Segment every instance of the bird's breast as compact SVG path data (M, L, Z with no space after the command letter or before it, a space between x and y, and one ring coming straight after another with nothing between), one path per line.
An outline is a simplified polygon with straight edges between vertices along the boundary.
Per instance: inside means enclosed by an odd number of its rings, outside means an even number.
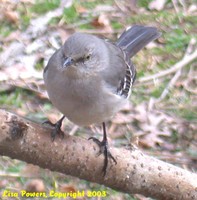
M71 121L81 126L88 125L96 123L100 123L107 120L117 112L120 108L122 104L122 99L116 95L103 88L103 84L101 80L97 77L89 78L85 77L80 79L67 79L66 77L52 80L48 83L52 85L47 85L47 89L49 97L54 106L61 112ZM51 82L56 81L53 83Z

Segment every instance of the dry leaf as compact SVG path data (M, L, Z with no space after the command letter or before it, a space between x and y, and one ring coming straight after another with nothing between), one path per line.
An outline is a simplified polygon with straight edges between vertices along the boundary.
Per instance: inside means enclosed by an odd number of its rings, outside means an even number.
M60 189L61 192L74 192L72 193L76 192L76 188L75 190L74 186L65 184L61 186Z
M33 179L29 181L28 181L25 186L25 190L29 192L44 192L45 190L45 186L43 180L39 179Z
M90 23L95 27L101 29L104 31L109 32L109 33L112 32L112 28L111 27L110 22L106 14L101 14Z
M41 175L41 168L37 166L31 164L27 164L23 169L21 172L21 174L25 175L23 176L32 177L40 177Z
M116 124L123 124L130 123L132 121L133 115L125 114L121 113L117 113L112 119L111 121Z
M9 183L9 179L8 181L5 177L5 179L0 180L0 186L1 190L2 188L6 188L6 187Z
M82 13L82 14L87 12L87 9L84 7L80 5L77 5L76 8L77 13Z
M18 24L19 20L19 17L17 12L15 11L5 11L4 14L5 18L12 23Z
M153 148L158 145L161 145L164 141L155 135L153 134L148 134L144 137L139 139L139 146L140 146L144 148Z

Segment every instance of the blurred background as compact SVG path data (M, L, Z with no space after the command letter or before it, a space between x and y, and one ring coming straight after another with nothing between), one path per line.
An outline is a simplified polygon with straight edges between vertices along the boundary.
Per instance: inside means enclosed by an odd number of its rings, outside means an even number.
M197 0L78 0L0 0L0 108L14 112L31 120L41 123L47 119L56 122L62 115L51 104L47 97L42 76L42 72L50 57L64 42L75 31L85 32L115 41L124 29L135 24L142 24L156 27L162 32L162 36L142 50L132 59L137 69L137 78L130 99L130 103L107 124L110 146L123 147L133 143L147 154L191 171L197 171L197 36ZM131 199L136 200L151 199L138 195L123 194L100 185L46 170L17 160L13 160L7 157L0 157L0 197L5 188L18 193L23 189L30 191L43 191L47 192L54 190L62 192L75 191L106 191L108 196L104 199L123 200ZM90 133L94 132L95 137L102 138L101 126L79 127L66 120L64 120L64 131L72 135L77 135L84 138L90 137ZM89 199L101 199L99 196Z

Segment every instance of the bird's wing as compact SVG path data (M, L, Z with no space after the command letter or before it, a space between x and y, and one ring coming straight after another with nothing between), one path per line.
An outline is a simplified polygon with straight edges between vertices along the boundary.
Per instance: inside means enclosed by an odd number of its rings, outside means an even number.
M149 27L138 25L134 25L134 26L125 31L119 38L115 44L109 43L107 45L109 49L110 59L112 59L108 62L110 62L109 66L106 70L111 71L111 76L114 76L112 77L108 76L110 80L106 80L114 87L117 88L116 92L118 93L117 94L124 97L124 98L128 98L130 94L131 90L131 88L135 80L136 75L136 71L134 66L130 59L132 57L150 42L158 38L161 34L155 27Z
M136 76L136 72L135 68L133 64L124 51L123 50L124 59L126 66L126 71L125 75L120 81L119 87L117 89L117 94L120 94L118 95L125 97L123 98L127 98L129 97L131 92L131 88L135 80Z
M109 87L110 88L112 89L113 93L114 93L125 98L129 97L131 91L131 87L134 82L136 74L135 68L129 57L128 57L126 52L120 47L115 44L106 41L106 45L108 49L109 57L108 63L106 65L108 66L101 72L102 74L101 75L103 79Z

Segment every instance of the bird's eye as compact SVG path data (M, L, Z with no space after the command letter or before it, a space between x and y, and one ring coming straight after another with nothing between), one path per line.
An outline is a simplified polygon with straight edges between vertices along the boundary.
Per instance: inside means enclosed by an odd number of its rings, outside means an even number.
M90 59L91 55L89 54L87 55L86 55L85 59L88 60Z

